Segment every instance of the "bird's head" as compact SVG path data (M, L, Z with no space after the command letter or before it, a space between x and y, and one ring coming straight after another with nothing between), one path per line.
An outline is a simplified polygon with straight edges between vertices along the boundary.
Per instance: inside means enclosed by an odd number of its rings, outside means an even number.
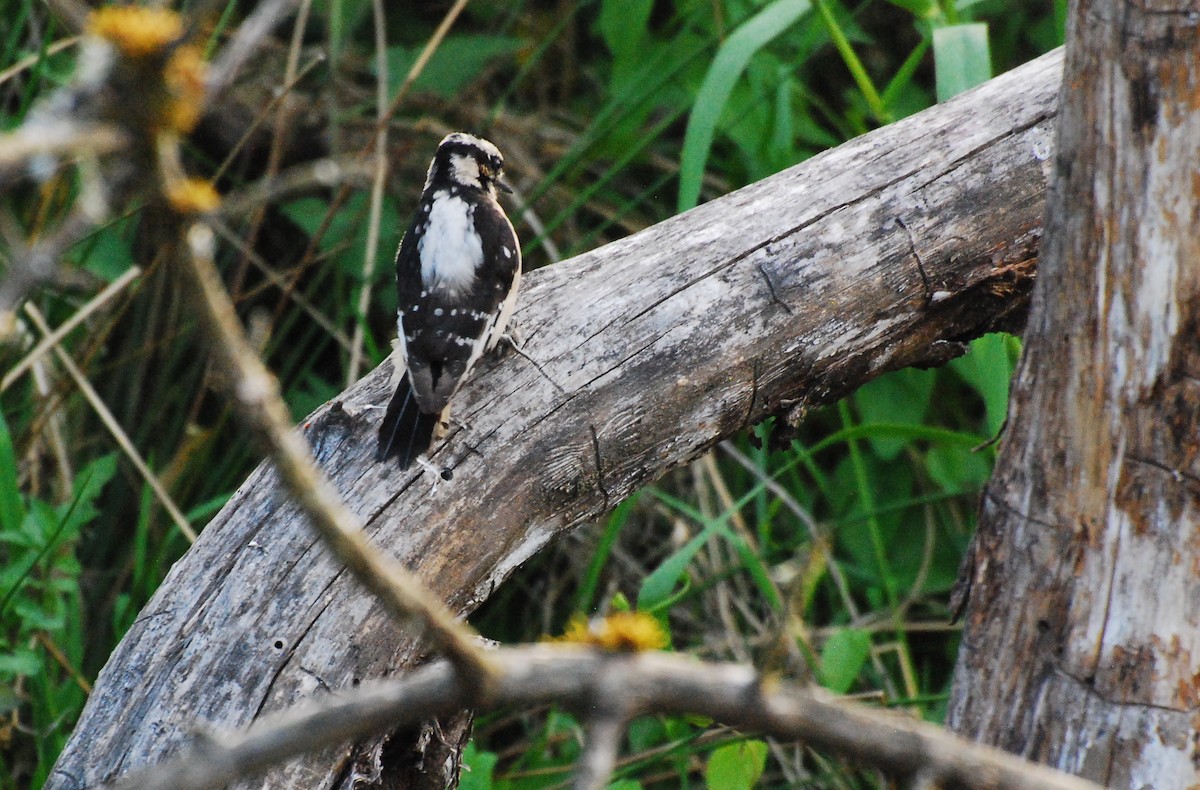
M507 192L513 191L501 179L503 168L503 158L497 147L487 140L465 133L457 132L446 136L440 143L429 168L425 189L459 186L463 188L480 190L494 197L497 189Z

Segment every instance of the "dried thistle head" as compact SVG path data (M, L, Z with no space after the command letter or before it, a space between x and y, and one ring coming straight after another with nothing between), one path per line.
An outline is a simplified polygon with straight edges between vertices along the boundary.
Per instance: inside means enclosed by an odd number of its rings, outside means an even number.
M112 43L123 55L133 58L143 58L164 52L173 45L179 42L184 34L184 25L180 15L168 9L132 6L98 8L88 19L87 32Z
M136 137L150 138L161 132L184 134L194 129L202 113L207 69L200 48L186 41L188 30L181 15L167 9L127 6L99 8L89 18L81 60L93 65L76 73L80 91L93 98L97 117L127 129Z
M659 621L649 614L638 612L616 612L605 617L595 618L589 621L582 617L573 618L563 635L554 641L588 645L612 652L634 652L663 649L668 643L667 635Z

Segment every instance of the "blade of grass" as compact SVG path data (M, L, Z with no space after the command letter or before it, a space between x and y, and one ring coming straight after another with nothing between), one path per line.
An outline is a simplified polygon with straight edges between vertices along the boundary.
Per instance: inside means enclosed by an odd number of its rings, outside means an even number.
M830 435L805 450L812 456L837 445L861 439L880 436L913 440L920 440L970 448L977 446L984 439L974 434L923 425L880 423L853 424Z
M872 113L880 124L885 124L891 122L891 117L865 68L841 27L837 22L826 0L814 0L819 13L837 49Z
M811 8L808 0L775 0L732 33L720 47L697 94L686 130L681 157L680 183L677 210L683 212L697 205L703 176L718 121L734 87L753 55L786 30Z
M913 49L893 76L884 90L881 98L885 106L890 107L896 100L901 91L910 84L931 44L929 39L925 38Z
M640 498L640 491L621 503L610 515L577 594L574 608L576 612L587 613L593 608L601 574L610 556L617 539L628 520L630 514Z
M17 460L10 432L2 413L0 413L0 529L7 533L14 533L19 529L25 513L25 508L17 478Z
M938 28L933 31L933 43L935 67L937 101L943 102L954 96L988 80L992 75L988 37L988 26L984 23L971 23Z

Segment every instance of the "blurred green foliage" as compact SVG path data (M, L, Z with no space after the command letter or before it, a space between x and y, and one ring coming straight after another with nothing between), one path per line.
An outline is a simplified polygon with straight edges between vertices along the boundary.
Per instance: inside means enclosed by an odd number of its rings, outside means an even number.
M658 0L475 0L440 44L400 107L391 132L397 155L384 206L380 249L371 278L363 277L368 194L306 194L230 224L220 262L232 291L299 419L343 388L349 374L349 336L360 326L368 364L384 359L394 330L391 258L438 135L454 127L484 131L503 147L535 224L519 224L529 268L593 248L935 103L1060 44L1066 3L1013 0ZM939 721L957 645L946 602L995 453L987 444L1002 428L1018 341L994 335L975 342L969 355L939 370L893 372L807 419L787 451L762 450L767 424L620 505L609 518L533 562L474 617L487 635L522 642L559 631L571 616L637 604L670 626L673 648L709 658L747 660ZM0 784L39 786L77 716L88 684L187 543L68 378L47 360L0 395ZM55 327L136 263L146 271L137 286L68 334L63 342L194 527L201 528L246 475L255 460L209 387L200 344L156 255L153 215L134 206L71 248L65 273L32 297ZM880 787L877 779L793 744L769 744L687 717L647 717L631 724L614 787ZM318 0L300 37L304 105L326 113L318 155L354 153L374 121L375 40L368 0ZM564 785L580 744L581 722L565 711L517 711L484 718L466 755L465 788L539 788ZM0 128L10 129L72 73L76 51L65 28L36 0L15 0L0 26ZM389 6L385 63L393 96L445 13L441 6ZM249 165L202 126L191 146L189 167L234 192L261 177L275 139L247 144ZM66 175L43 187L0 196L0 210L26 233L36 233L69 206L77 185ZM230 1L212 28L208 49L216 52L245 12ZM264 59L248 81L282 85L283 60ZM277 127L270 96L248 102L267 131ZM24 346L0 350L6 370L39 338L32 329ZM297 18L281 27L275 51L286 52ZM355 309L362 288L370 289L366 314Z

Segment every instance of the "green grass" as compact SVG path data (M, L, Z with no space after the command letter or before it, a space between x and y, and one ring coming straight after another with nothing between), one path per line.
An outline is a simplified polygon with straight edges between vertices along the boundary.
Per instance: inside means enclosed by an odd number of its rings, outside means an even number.
M231 223L231 234L254 248L255 259L224 243L220 262L246 321L263 327L262 348L298 418L343 388L351 355L345 341L361 326L368 363L381 362L394 330L391 256L442 128L474 128L499 142L540 229L519 225L530 269L595 247L794 164L848 138L915 112L1061 43L1065 0L1045 3L799 0L582 0L574 5L476 0L455 25L401 107L390 134L395 148L374 275L363 279L369 198L365 191L303 195ZM560 632L569 617L637 604L668 624L674 649L714 659L749 660L936 721L942 717L957 641L945 604L995 450L973 450L1001 430L1016 341L996 336L977 340L970 355L939 370L894 372L807 419L787 450L771 453L761 447L769 424L662 480L541 557L503 587L473 620L486 633L509 642ZM90 680L188 543L59 366L49 358L0 395L0 786L39 787L78 715ZM59 326L135 263L146 271L137 283L69 334L63 342L192 526L200 530L247 474L255 459L209 384L202 346L158 260L155 216L133 205L68 250L66 274L31 296L52 327ZM766 744L688 717L651 717L632 723L615 783L622 787L880 787L876 778L794 744ZM300 52L302 105L335 95L336 155L361 151L374 118L374 39L367 0L318 1L300 41L332 54L326 61ZM467 788L549 787L565 784L579 747L579 722L560 710L503 713L481 720L469 753ZM70 76L77 52L43 3L15 0L0 24L0 72L30 59L0 84L0 123L9 130ZM189 168L234 193L261 177L276 121L265 112L252 158L228 160L228 143L203 128L189 144ZM31 235L51 229L79 188L71 170L40 190L27 185L0 196L4 225ZM389 19L387 58L392 91L441 19L436 11L420 9ZM240 10L228 2L206 44L212 53L241 21ZM252 65L253 83L269 87L283 82L283 58ZM20 360L29 343L0 348L0 370ZM260 113L271 98L247 92L245 104ZM354 308L364 286L372 296L365 315ZM283 167L320 154L300 150Z

